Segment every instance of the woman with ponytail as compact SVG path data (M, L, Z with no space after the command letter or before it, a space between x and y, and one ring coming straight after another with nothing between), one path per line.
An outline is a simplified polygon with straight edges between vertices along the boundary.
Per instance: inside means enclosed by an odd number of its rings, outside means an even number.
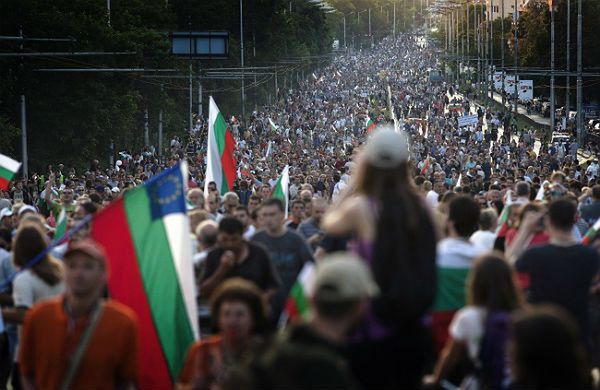
M435 297L436 279L436 238L434 226L428 210L417 192L412 180L406 135L385 129L377 129L360 154L356 172L351 183L351 190L346 198L325 217L325 228L329 234L337 236L352 235L354 249L370 266L382 294L371 302L371 309L350 345L350 360L354 373L365 388L378 387L417 388L429 357L430 337L424 318Z

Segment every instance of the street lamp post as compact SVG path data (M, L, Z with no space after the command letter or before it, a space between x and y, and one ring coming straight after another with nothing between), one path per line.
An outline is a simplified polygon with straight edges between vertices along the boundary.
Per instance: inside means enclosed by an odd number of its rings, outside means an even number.
M570 8L571 0L567 0L567 20L566 43L566 70L567 74L566 76L565 103L567 118L569 114L570 108L570 52Z
M556 6L551 0L549 3L550 7L551 19L551 68L550 91L550 100L551 134L553 134L555 130L555 73L554 75L555 69L555 10Z
M579 137L579 144L583 147L585 139L585 130L583 127L583 116L584 116L582 104L583 104L583 98L582 59L582 0L578 0L578 11L577 34L577 133Z
M504 25L505 17L504 0L501 0L502 4L502 8L501 10L502 14L501 33L501 63L502 73L501 77L502 83L501 89L502 105L503 106L502 111L504 115L506 106L506 101L504 91L505 69L504 70L505 64L504 52L505 48L505 42Z
M515 40L514 53L515 53L514 58L515 73L514 78L514 114L516 119L518 112L518 91L517 87L518 73L518 55L519 51L518 42L518 1L516 0L514 2L514 11L513 15L514 19L514 36Z
M393 36L395 40L396 34L396 2L394 2L393 5Z
M368 11L368 23L369 35L371 42L371 48L373 45L373 40L371 28L371 8L369 8Z
M491 14L490 23L490 42L491 40L490 47L490 72L489 78L490 98L493 104L494 98L494 90L493 86L494 78L494 53L493 49L494 45L493 26L494 18L494 1L492 0L490 2L490 16Z
M241 72L242 75L241 80L241 91L242 113L242 119L245 119L245 89L244 66L244 46L243 23L243 0L239 0L240 12L240 50Z

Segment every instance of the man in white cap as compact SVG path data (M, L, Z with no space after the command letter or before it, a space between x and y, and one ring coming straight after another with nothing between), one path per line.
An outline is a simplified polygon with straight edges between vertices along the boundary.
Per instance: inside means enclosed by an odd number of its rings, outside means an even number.
M308 295L312 304L311 318L308 322L292 326L290 330L283 336L283 341L276 344L252 362L253 369L245 367L238 372L233 373L229 387L257 390L264 388L324 388L347 389L358 388L356 381L348 368L342 353L342 349L350 331L364 315L370 298L379 294L379 289L364 261L351 253L339 252L323 258L317 267L314 279ZM257 370L263 374L255 378Z
M11 232L13 229L13 224L12 215L13 215L12 211L10 207L7 207L0 210L0 227L4 227L10 230Z

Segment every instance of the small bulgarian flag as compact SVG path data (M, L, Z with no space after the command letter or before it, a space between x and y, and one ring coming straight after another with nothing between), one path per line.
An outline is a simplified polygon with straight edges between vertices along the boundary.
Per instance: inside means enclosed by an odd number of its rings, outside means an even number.
M545 193L544 195L545 190L545 186L549 184L549 183L547 180L542 183L542 184L536 195L536 196L535 200L544 201L545 199Z
M600 217L586 233L582 241L582 245L587 246L589 245L596 235L600 229Z
M277 132L278 128L278 126L273 122L271 118L269 118L269 123L271 130L272 134L273 133Z
M20 169L21 163L6 156L0 153L0 189L5 190L5 191L9 189L9 184L10 182L18 171Z
M117 301L131 308L138 316L141 351L141 373L137 386L142 389L172 389L183 366L188 349L199 336L191 248L189 241L190 230L185 197L188 177L187 163L183 161L149 180L142 186L136 187L95 215L92 224L91 237L104 247L111 272L107 283L110 296Z
M375 122L369 117L367 117L366 130L369 135L374 129L375 127Z
M267 159L271 156L272 152L272 141L268 141L268 145L265 156L265 159Z
M309 302L308 298L310 295L316 271L314 263L310 262L306 262L291 289L289 297L288 296L282 316L285 320L294 321L300 318L306 318L309 313Z
M234 154L236 144L231 131L219 109L211 96L209 99L209 114L208 147L208 160L205 178L205 186L204 193L209 194L208 187L210 182L214 181L220 194L222 195L232 190L236 175L236 168L237 164Z
M430 163L430 159L431 158L427 157L423 166L421 170L421 175L425 175L429 167Z
M58 241L65 235L67 228L67 217L65 208L62 208L57 221L56 224L56 228L54 236L54 241Z
M496 233L498 237L504 237L509 228L510 228L509 223L509 207L512 203L512 191L508 190L506 194L507 201L504 206L501 214L498 220L497 229Z
M286 165L271 192L271 197L277 198L281 200L284 204L284 208L285 218L287 219L288 214L289 184L289 167L290 166Z

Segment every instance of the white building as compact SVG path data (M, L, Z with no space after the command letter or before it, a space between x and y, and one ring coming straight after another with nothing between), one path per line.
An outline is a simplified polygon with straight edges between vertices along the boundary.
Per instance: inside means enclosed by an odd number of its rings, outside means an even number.
M492 11L492 16L493 20L503 17L512 17L514 13L515 0L485 0L486 7L489 7ZM516 0L519 12L523 12L527 4L531 0ZM504 15L502 15L502 4L504 1Z

